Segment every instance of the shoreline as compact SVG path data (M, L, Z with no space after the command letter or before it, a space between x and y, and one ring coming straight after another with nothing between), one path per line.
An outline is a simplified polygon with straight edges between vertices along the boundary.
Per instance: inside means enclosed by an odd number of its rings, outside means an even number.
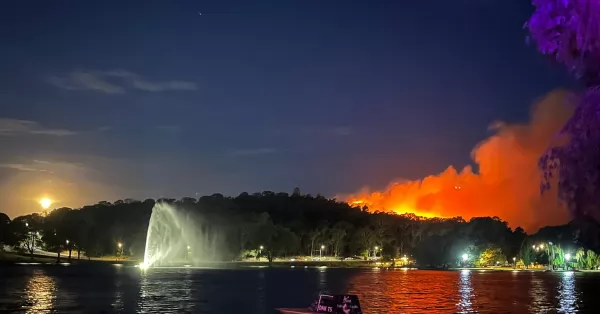
M489 272L553 272L557 273L564 272L589 272L591 273L600 272L600 270L585 270L581 269L573 270L550 270L543 268L515 269L511 267L466 267L444 268L437 268L410 266L398 266L392 267L391 263L367 261L337 261L333 260L331 261L241 261L219 262L207 262L194 265L182 265L162 266L157 268L181 267L225 269L244 268L325 268L384 269L435 271L466 271ZM60 263L56 263L56 257L41 255L34 255L32 259L29 255L23 255L14 253L0 252L0 266L23 265L57 266L80 265L120 265L130 267L136 267L140 264L139 260L124 259L120 260L113 257L91 258L92 259L83 258L79 259L72 257L70 262L66 256L61 256Z

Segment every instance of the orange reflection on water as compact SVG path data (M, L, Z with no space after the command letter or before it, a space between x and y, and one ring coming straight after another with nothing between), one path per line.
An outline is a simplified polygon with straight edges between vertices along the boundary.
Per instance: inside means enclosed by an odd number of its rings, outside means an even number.
M54 279L50 277L41 269L36 269L28 280L26 288L26 295L25 306L26 313L39 313L47 311L54 308L54 304L56 299L56 284Z
M455 272L415 271L396 269L377 269L370 272L361 272L349 281L348 292L359 296L361 306L366 313L424 313L424 308L430 312L449 313L457 312L457 303L467 304L462 298L468 295L459 293L461 283Z

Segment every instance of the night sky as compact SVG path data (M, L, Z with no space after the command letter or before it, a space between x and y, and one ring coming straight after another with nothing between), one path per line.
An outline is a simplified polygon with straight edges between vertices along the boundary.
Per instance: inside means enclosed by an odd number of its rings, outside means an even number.
M323 1L3 1L0 6L0 210L10 216L39 210L38 199L44 196L54 199L57 206L78 206L99 201L131 198L199 196L218 192L227 195L267 190L291 192L297 185L303 192L331 196L355 191L366 185L380 189L395 178L415 179L444 170L450 163L458 168L471 163L470 150L489 134L488 127L495 120L526 121L533 101L554 88L570 84L565 75L528 45L523 25L533 10L526 0Z

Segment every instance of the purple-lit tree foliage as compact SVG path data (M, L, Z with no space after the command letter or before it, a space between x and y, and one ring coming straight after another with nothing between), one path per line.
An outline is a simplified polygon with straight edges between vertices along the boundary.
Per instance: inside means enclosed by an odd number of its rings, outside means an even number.
M532 0L536 10L527 24L532 38L542 53L548 55L568 68L587 88L578 101L574 114L560 132L569 138L568 144L551 148L540 158L540 166L543 172L542 191L549 189L554 176L556 176L559 198L563 201L574 216L580 218L592 218L600 223L600 0Z

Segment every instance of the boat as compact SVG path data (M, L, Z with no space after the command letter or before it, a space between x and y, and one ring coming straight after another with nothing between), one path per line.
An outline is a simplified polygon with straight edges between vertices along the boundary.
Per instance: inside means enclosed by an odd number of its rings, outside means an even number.
M276 310L283 314L314 314L321 313L344 314L362 314L362 312L358 298L356 295L343 295L319 294L308 308L278 308Z

